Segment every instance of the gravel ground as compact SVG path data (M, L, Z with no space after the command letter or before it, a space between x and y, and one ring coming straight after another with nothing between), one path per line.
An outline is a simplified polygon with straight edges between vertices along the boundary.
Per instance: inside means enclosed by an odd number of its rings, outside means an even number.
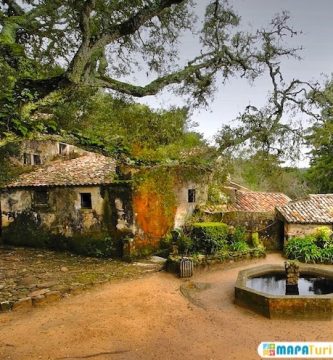
M169 360L200 359L246 360L259 359L256 351L258 344L262 341L333 341L333 321L270 320L245 309L237 307L233 302L233 288L239 270L256 264L271 263L280 263L284 260L277 254L269 254L267 258L245 263L232 264L231 268L199 273L191 281L208 284L202 287L198 297L202 306L195 305L180 293L179 288L185 281L167 273L161 272L130 281L116 281L89 289L78 296L72 296L45 307L38 307L33 310L0 314L0 360L74 359L121 360L142 359L146 360L155 359Z
M74 254L24 248L0 247L0 303L7 301L13 303L22 298L25 298L32 294L37 294L41 292L59 292L62 296L79 292L92 286L120 279L133 279L141 276L148 272L155 271L159 269L158 265L150 262L129 264L125 262L108 259L101 259L78 256Z

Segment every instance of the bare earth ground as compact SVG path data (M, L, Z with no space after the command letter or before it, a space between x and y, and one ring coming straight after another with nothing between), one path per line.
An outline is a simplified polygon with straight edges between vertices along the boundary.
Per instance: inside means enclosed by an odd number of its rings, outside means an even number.
M203 307L197 306L181 295L179 288L184 281L166 273L155 273L140 279L107 284L42 308L35 308L24 313L20 312L5 313L0 315L0 360L69 359L95 359L99 360L116 359L234 359L241 360L259 359L255 349L261 341L273 340L278 341L333 341L333 321L318 321L270 320L233 305L233 287L239 270L256 264L269 263L280 263L284 260L277 254L270 254L267 258L241 264L228 269L201 273L195 276L194 281L211 283L211 288L201 292L198 296Z

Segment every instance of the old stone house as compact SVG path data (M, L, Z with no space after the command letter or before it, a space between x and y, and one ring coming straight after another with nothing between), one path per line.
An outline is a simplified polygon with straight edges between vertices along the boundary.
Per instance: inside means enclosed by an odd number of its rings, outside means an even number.
M160 239L174 227L180 227L194 210L198 203L205 202L207 197L207 181L202 176L192 181L191 176L181 177L175 167L147 169L132 169L119 165L114 159L80 149L74 146L56 141L32 141L23 143L18 160L28 170L3 188L0 195L2 241L30 245L30 237L34 237L34 246L37 238L48 240L54 248L57 241L74 241L83 243L87 239L99 241L106 238L114 239L115 255L128 255L150 251L158 246Z
M226 203L216 206L205 206L205 212L213 219L224 222L234 227L239 226L244 227L249 233L258 232L261 239L267 249L282 249L283 245L283 222L276 217L276 207L285 205L291 201L289 197L282 193L272 192L260 192L252 191L229 180L223 190L226 196Z
M325 225L332 229L333 227L333 194L310 194L305 198L293 201L283 206L278 206L277 209L278 218L284 222L284 238L286 242L290 237L301 236L313 233L317 227Z

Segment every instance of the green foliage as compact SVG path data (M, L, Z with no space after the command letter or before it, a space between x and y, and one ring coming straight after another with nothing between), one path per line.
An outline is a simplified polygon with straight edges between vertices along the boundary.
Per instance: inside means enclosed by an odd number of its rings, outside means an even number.
M282 192L292 198L298 198L306 195L310 192L310 188L306 178L306 171L301 169L288 167L283 167L281 163L276 156L266 154L262 152L259 152L254 155L249 157L245 155L241 157L230 159L230 166L229 170L233 180L238 183L255 191Z
M83 236L79 236L73 238L68 241L68 250L82 255L94 257L111 257L117 255L117 248L115 242L112 238L108 236L100 238Z
M231 238L233 242L246 242L247 238L246 230L244 227L240 226L236 226L231 235Z
M259 234L258 232L255 232L251 234L251 239L253 247L258 247L262 246L262 242L260 241Z
M249 249L250 248L247 242L243 240L236 240L238 241L234 241L230 244L230 248L232 251L241 252L247 252Z
M206 222L204 223L193 223L192 228L191 236L193 239L193 247L195 251L202 251L207 254L211 254L226 247L227 246L228 232L229 230L227 225L223 223L214 223Z
M312 99L321 110L321 117L311 129L310 134L307 138L311 150L310 154L311 154L310 168L307 175L315 191L321 193L333 193L333 81L331 80L326 85L324 89L313 94Z
M233 230L233 231L231 235L230 236L230 248L232 251L241 252L246 252L249 250L249 246L247 242L247 238L246 229L242 227L238 226Z
M185 255L187 255L193 248L194 242L191 237L182 233L177 240L176 244L178 248L179 253Z
M285 252L288 258L297 260L308 263L333 263L333 244L330 238L329 238L327 230L319 229L315 234L302 237L295 237L290 239L287 244L285 248Z
M316 243L320 248L324 248L328 247L332 244L333 246L332 231L329 227L325 226L321 226L321 227L316 228L313 234Z
M289 240L285 248L285 252L288 258L297 260L308 263L313 263L320 262L321 258L320 250L316 244L314 237L310 236L304 237L295 237Z

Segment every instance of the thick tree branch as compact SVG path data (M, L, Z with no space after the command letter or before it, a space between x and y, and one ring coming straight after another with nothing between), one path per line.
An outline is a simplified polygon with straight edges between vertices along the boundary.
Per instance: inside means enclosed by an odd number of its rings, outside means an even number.
M156 2L156 4L145 7L129 18L125 21L117 25L110 27L106 33L100 36L97 40L91 39L89 45L86 42L85 35L83 35L83 40L79 49L75 55L70 65L67 73L70 80L78 84L84 75L84 70L93 55L99 52L102 54L105 46L125 36L133 34L150 19L161 14L166 9L176 4L180 4L186 0L161 0Z

